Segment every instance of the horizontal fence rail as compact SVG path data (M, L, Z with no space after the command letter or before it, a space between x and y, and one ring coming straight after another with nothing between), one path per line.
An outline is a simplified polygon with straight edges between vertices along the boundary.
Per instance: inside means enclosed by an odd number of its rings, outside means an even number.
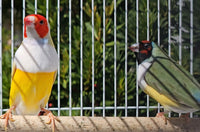
M60 61L58 68L56 84L53 87L52 94L46 108L55 112L58 116L62 115L75 116L73 115L87 116L136 116L155 116L157 112L161 112L163 107L150 97L142 92L138 86L136 74L137 74L138 64L133 55L128 48L132 43L136 43L144 39L153 41L166 50L167 54L180 64L189 69L189 72L193 75L200 72L194 68L199 66L193 62L198 60L194 58L195 51L193 49L195 45L199 40L193 40L194 36L193 32L200 32L192 26L195 22L193 17L195 13L194 2L200 3L192 0L187 1L179 0L168 0L167 2L158 0L150 1L151 0L143 1L130 1L126 0L122 1L113 0L107 1L97 2L93 0L89 1L71 1L57 0L55 4L52 0L47 0L43 2L35 0L33 3L25 1L19 2L12 0L6 3L0 0L0 115L8 109L8 98L9 94L3 91L8 88L8 82L4 82L6 77L5 72L1 69L8 69L12 64L15 50L18 46L19 41L23 41L24 25L23 18L30 13L40 14L44 15L50 23L52 37L57 49L58 57ZM10 66L6 68L4 64L5 58L5 47L9 41L4 39L10 39ZM3 13L7 9L3 7L10 3L10 18L6 17ZM191 113L189 117L200 117L198 113ZM179 116L181 114L169 113L169 117L174 116ZM185 14L189 14L188 20L184 19ZM22 10L15 7L20 3ZM21 19L16 21L19 17L17 13L21 14ZM188 59L190 63L185 63L184 59ZM186 51L189 56L188 58L185 57ZM9 35L11 37L4 37L4 34ZM21 33L17 32L19 26ZM6 34L6 29L10 32ZM5 23L9 21L10 25Z

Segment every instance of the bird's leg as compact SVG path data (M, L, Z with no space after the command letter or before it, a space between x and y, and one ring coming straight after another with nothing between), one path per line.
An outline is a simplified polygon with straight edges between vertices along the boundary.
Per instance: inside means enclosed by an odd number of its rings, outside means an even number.
M16 106L12 106L6 113L0 116L1 119L5 119L5 130L7 130L8 122L9 120L13 122L14 120L12 117L12 110L16 108Z
M165 125L167 125L167 117L165 116L165 112L160 112L156 114L156 117L162 118L165 122Z
M40 111L38 115L39 116L43 116L45 112L44 111Z
M52 131L54 132L55 130L55 121L56 119L59 123L61 121L55 116L54 116L52 112L43 108L40 109L45 112L44 115L48 116L49 120L47 123L47 124L51 124L52 127Z
M190 113L185 113L187 114L182 114L181 113L180 118L184 118L186 122L187 121L188 121L190 117Z

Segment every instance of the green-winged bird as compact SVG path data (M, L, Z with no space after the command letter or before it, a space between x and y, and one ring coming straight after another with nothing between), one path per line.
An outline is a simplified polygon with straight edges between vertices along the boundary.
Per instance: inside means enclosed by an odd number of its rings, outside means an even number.
M164 107L165 112L170 112L172 111L178 113L185 113L194 112L200 110L200 85L196 79L187 71L180 65L176 63L176 62L166 55L164 51L153 42L145 40L141 41L141 42L134 44L129 47L135 54L138 62L137 76L137 80L140 87L144 92L152 97Z

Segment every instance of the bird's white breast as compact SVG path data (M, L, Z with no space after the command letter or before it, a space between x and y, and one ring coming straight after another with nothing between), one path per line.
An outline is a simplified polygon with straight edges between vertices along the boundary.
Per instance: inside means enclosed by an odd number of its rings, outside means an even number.
M45 39L37 40L25 38L22 43L21 45L16 52L14 61L16 65L17 68L23 71L34 73L39 72L48 72L57 71L58 61L57 53L54 47L50 44L49 45L48 39Z
M146 73L146 72L151 65L153 63L148 62L144 62L142 63L138 66L137 75L137 80L139 85L142 90L144 90L145 89L147 85L144 77Z

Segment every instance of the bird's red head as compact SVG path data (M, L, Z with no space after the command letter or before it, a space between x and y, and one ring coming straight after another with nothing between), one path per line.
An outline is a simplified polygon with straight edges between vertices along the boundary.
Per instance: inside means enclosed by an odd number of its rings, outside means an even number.
M37 14L33 14L26 16L24 19L24 37L27 38L27 27L30 27L35 28L36 31L40 38L44 38L47 34L49 31L48 23L45 17L41 15Z

